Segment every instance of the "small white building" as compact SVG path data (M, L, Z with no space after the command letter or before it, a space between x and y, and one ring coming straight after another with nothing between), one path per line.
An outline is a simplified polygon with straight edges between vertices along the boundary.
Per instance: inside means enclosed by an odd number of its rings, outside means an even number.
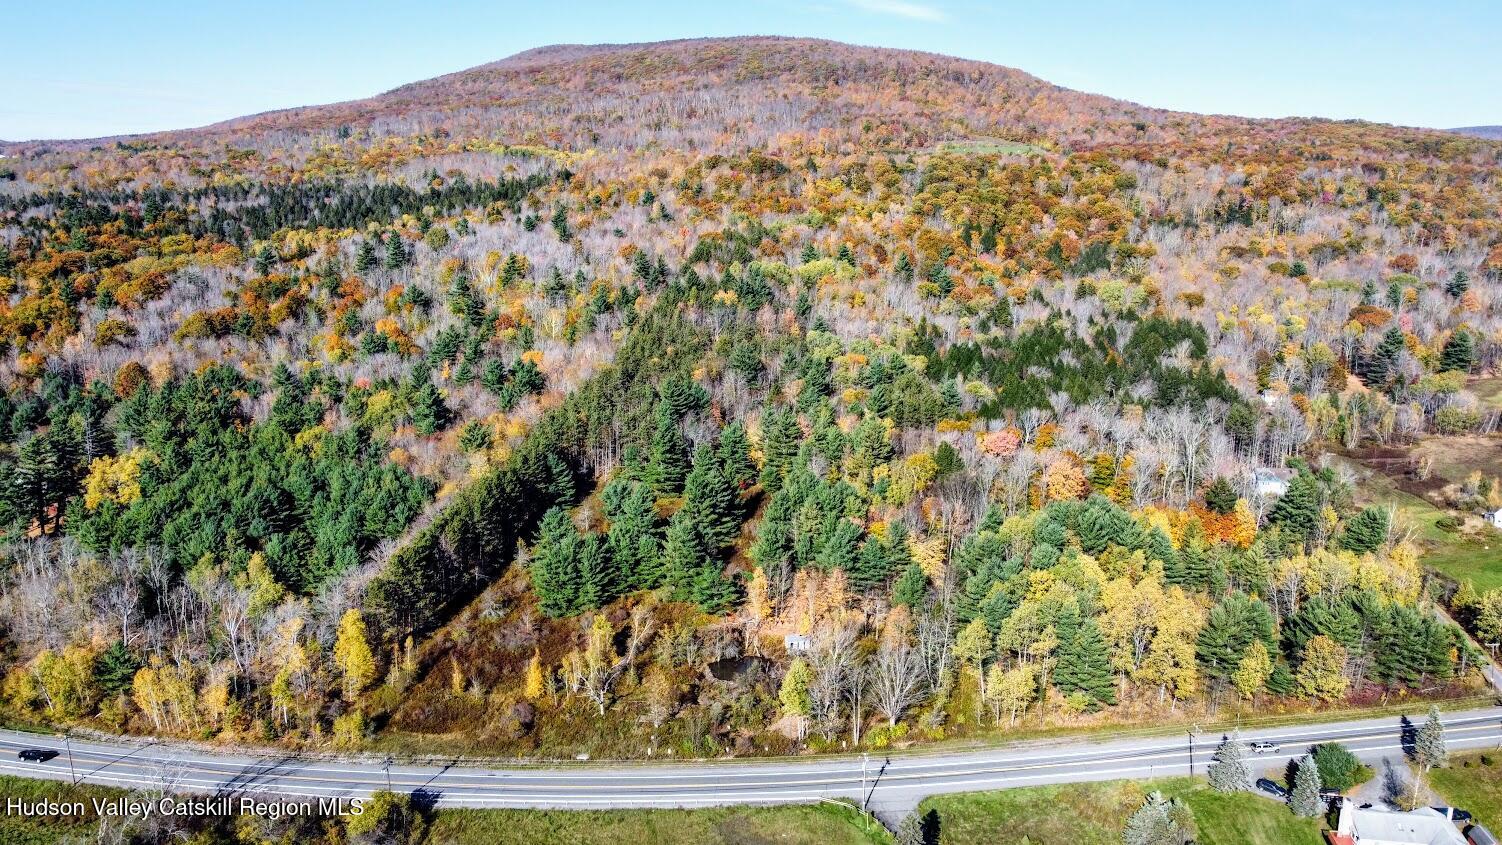
M1494 528L1502 531L1502 508L1485 512L1484 516L1489 524Z
M1342 801L1337 827L1330 839L1332 845L1469 845L1455 823L1440 813L1427 807L1405 812L1374 807L1359 808L1348 798Z
M1260 497L1279 496L1286 494L1293 475L1291 470L1266 467L1259 467L1253 471L1253 486L1255 494Z
M785 634L784 641L785 652L790 655L805 654L811 650L811 640L809 636L801 634Z

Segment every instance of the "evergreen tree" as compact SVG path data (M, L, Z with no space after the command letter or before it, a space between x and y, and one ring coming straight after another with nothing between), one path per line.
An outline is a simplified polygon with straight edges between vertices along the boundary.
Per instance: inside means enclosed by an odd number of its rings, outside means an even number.
M570 228L566 209L561 205L559 205L552 216L551 221L551 225L559 239L566 243L572 240L573 234Z
M756 480L757 470L750 456L750 446L743 423L736 421L725 428L721 433L716 452L725 478L736 490L744 490Z
M386 238L385 268L389 270L399 269L407 263L407 252L402 238L397 232L391 232Z
M612 514L607 536L610 554L625 582L633 587L649 589L660 586L661 572L659 565L659 552L655 535L656 515L652 494L644 484L632 483L629 490L622 499L619 510Z
M579 570L579 533L563 507L553 507L544 515L529 570L533 590L538 597L539 607L547 617L556 618L572 615L580 609L579 597L582 585Z
M1415 760L1426 773L1430 769L1444 766L1447 759L1447 752L1445 732L1436 707L1432 705L1425 722L1415 734L1413 755Z
M894 572L895 558L887 544L871 536L861 546L855 563L849 571L849 582L852 587L863 592L869 592L885 586Z
M365 237L357 248L354 267L357 274L364 275L376 267L377 261L376 253L372 239Z
M1470 280L1467 272L1463 270L1457 270L1445 284L1446 293L1452 297L1459 298L1469 289L1469 284Z
M1098 703L1115 704L1114 686L1106 643L1094 619L1089 618L1081 619L1077 610L1069 606L1056 624L1059 639L1058 658L1054 671L1054 685L1064 694L1082 692Z
M1246 761L1246 748L1237 735L1226 739L1218 746L1207 772L1210 785L1218 791L1228 793L1249 790L1252 784L1252 772Z
M414 396L411 413L413 425L421 435L432 435L444 429L449 425L452 415L439 390L431 381L424 380Z
M1474 342L1470 332L1463 330L1455 330L1446 342L1441 353L1440 366L1440 371L1453 371L1468 373L1475 364L1475 355Z
M1273 615L1267 604L1238 592L1227 596L1210 609L1196 642L1196 657L1205 676L1224 682L1237 668L1248 647L1254 639L1261 639L1270 652L1273 647Z
M802 432L793 413L786 409L769 412L764 426L763 441L763 462L761 481L764 488L773 493L780 487L797 451Z
M1320 510L1320 494L1317 481L1312 474L1301 471L1290 482L1287 492L1281 496L1269 513L1269 522L1281 526L1284 532L1291 536L1307 540L1312 537L1318 525Z
M1160 793L1155 791L1148 795L1143 805L1128 818L1122 833L1122 845L1192 845L1195 835L1195 827L1192 812L1177 798L1167 799Z
M695 453L691 470L684 485L684 503L680 512L690 519L713 551L730 546L739 532L740 524L738 499L730 483L723 475L720 462L708 445L701 445Z
M1340 547L1358 554L1375 551L1385 542L1388 530L1388 515L1385 509L1368 506L1347 522L1340 538Z
M894 586L892 601L893 605L905 605L912 609L921 608L927 593L928 585L928 580L926 575L917 563L913 562L908 564Z
M277 259L277 255L269 245L263 245L257 253L255 257L254 264L255 273L259 276L265 276L269 275Z
M94 681L104 695L113 696L127 691L131 688L134 676L142 664L122 641L117 640L95 658L92 673Z
M666 404L659 404L655 416L655 430L650 444L649 459L644 475L653 488L661 495L672 495L680 491L689 467L689 445L679 428L677 421Z
M1361 764L1354 754L1338 743L1326 742L1314 747L1312 756L1324 788L1344 792L1356 784L1355 775L1361 768Z
M1144 550L1147 560L1159 560L1163 565L1165 583L1169 585L1185 585L1184 572L1179 555L1168 536L1159 528L1155 527L1146 532Z
M1323 803L1319 794L1321 787L1319 770L1311 754L1305 754L1297 761L1292 788L1288 798L1289 807L1295 815L1308 818L1319 816L1323 810Z
M1364 357L1360 362L1357 374L1365 385L1372 388L1384 387L1395 370L1399 355L1404 347L1403 332L1396 326L1390 327L1371 354Z
M1229 482L1223 476L1217 476L1205 492L1205 497L1206 506L1215 513L1222 515L1230 514L1235 508L1237 497Z

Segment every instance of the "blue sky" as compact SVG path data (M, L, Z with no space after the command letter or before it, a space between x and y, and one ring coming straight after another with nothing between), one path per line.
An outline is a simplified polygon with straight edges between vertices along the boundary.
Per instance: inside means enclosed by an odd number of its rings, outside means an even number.
M0 13L6 68L0 75L0 139L87 137L185 127L271 109L357 98L550 43L630 42L701 36L768 34L812 36L865 44L928 50L1017 67L1058 84L1167 108L1259 116L1313 115L1440 127L1502 123L1502 3L1497 0L1305 0L1078 0L1074 2L943 0L706 0L656 3L598 2L330 2L285 0L235 4L201 0L58 0L12 4Z

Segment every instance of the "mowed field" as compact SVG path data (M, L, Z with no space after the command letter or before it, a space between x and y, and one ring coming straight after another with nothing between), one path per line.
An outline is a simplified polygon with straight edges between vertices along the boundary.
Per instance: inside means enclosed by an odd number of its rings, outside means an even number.
M1184 800L1193 812L1199 832L1198 845L1317 845L1322 842L1320 820L1295 817L1284 804L1249 793L1230 795L1212 791L1202 779L1176 778L1142 782L1130 781L1065 785L939 796L924 801L920 809L937 813L940 845L982 845L986 843L1026 843L1030 845L1120 845L1123 825L1151 790Z
M1502 587L1502 533L1482 524L1478 517L1446 511L1423 497L1402 488L1396 462L1363 461L1338 457L1356 472L1358 504L1392 507L1398 532L1410 532L1424 549L1423 565L1457 581L1470 579L1479 591ZM1445 482L1461 483L1473 470L1480 470L1485 477L1502 476L1502 437L1446 437L1427 439L1413 448L1409 454L1414 458L1429 457L1433 462L1434 486L1441 486ZM1437 525L1445 516L1469 517L1465 530L1447 531Z

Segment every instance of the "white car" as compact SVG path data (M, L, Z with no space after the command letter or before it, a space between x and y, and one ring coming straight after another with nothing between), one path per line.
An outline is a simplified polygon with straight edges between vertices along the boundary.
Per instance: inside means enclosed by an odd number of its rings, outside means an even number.
M1251 751L1257 754L1265 754L1277 752L1280 748L1277 744L1266 741L1258 741L1250 743L1249 747Z

